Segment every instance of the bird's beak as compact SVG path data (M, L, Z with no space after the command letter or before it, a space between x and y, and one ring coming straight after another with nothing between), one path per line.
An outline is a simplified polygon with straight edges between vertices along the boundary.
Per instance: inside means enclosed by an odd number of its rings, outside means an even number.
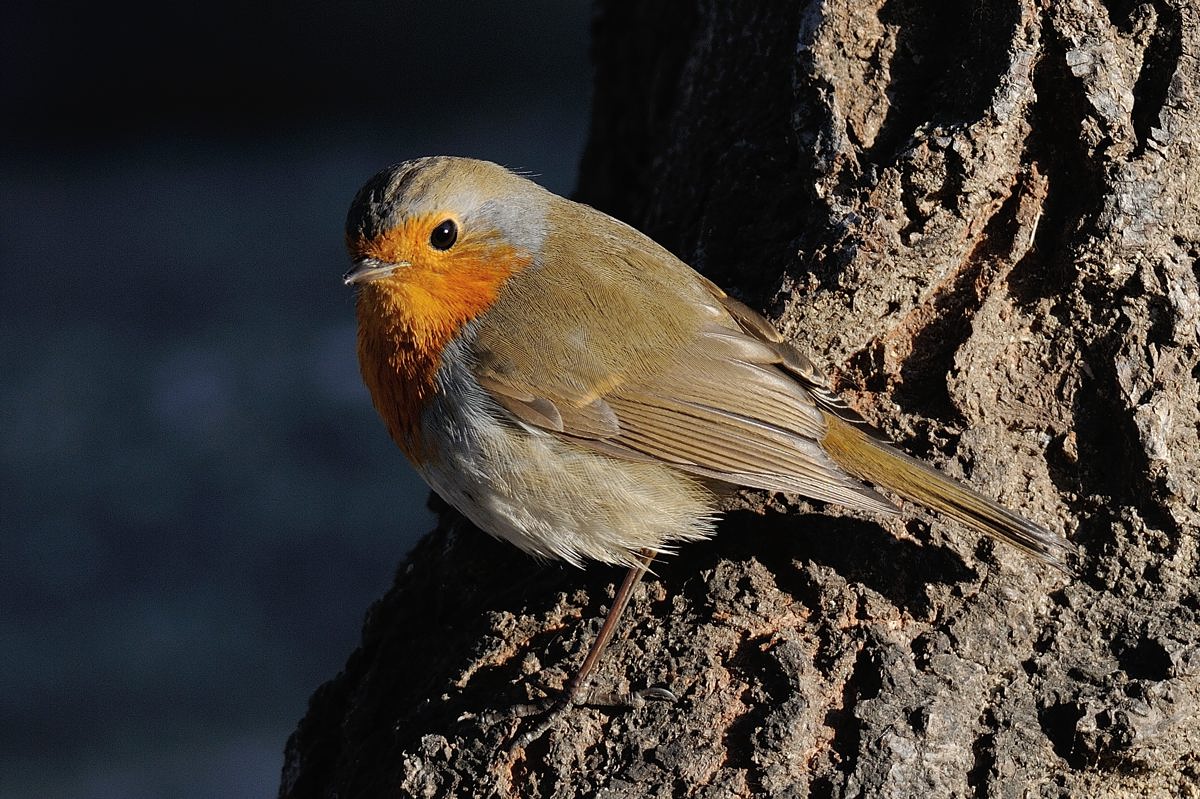
M384 262L368 256L355 262L352 268L343 275L344 284L349 285L371 282L389 275L398 269L411 266L410 262L405 261L395 262Z

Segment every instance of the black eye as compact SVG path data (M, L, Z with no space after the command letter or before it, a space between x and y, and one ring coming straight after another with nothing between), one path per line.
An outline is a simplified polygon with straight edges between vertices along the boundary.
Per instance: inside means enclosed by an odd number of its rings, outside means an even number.
M437 250L447 250L453 246L457 239L458 233L458 229L456 223L452 220L445 220L433 229L430 235L430 245Z

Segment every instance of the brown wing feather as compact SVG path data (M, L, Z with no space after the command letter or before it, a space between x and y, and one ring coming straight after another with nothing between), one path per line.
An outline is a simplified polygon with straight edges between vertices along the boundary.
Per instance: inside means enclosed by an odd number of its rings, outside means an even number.
M792 492L853 507L895 511L885 498L837 466L818 443L828 430L821 408L835 403L816 394L826 388L809 362L789 347L767 321L724 293L649 240L610 228L621 224L601 216L581 220L575 229L594 231L587 239L573 238L568 249L598 266L582 276L576 265L546 261L514 277L481 323L474 347L475 372L483 389L520 422L561 435L583 446L612 456L669 463L684 471L741 485ZM521 322L530 315L554 322L546 327L561 332L553 339L517 339L510 331L530 328ZM571 204L570 214L595 213ZM585 329L575 321L584 316L589 320Z
M514 385L492 375L477 374L478 383L503 407L520 420L537 427L582 438L607 438L617 435L620 431L619 421L612 409L603 399L598 398L589 402L574 404L561 398L555 401L543 396L536 396L527 389Z
M711 281L706 281L718 300L745 332L761 339L769 345L780 366L793 375L810 393L818 406L855 425L877 438L886 441L886 437L876 429L832 390L826 375L800 350L785 340L765 318L743 303L727 295Z
M635 391L629 396L612 395L609 400L622 424L622 432L605 443L674 463L683 470L741 485L803 494L812 498L857 507L890 512L896 510L884 497L844 473L812 439L735 411L672 398L662 394L644 394Z

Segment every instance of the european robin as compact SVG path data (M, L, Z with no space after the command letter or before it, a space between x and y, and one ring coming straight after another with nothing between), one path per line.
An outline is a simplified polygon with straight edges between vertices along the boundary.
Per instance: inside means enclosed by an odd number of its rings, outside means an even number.
M345 236L353 265L343 279L357 287L358 351L363 379L392 437L433 490L479 527L537 556L580 564L587 559L631 567L599 638L567 692L576 701L634 585L656 553L713 534L717 510L714 483L793 493L867 512L894 514L898 509L879 489L939 511L972 529L1006 541L1064 570L1073 544L890 446L838 397L813 362L761 317L634 228L585 205L565 199L496 164L463 158L430 156L380 171L360 190L349 211Z

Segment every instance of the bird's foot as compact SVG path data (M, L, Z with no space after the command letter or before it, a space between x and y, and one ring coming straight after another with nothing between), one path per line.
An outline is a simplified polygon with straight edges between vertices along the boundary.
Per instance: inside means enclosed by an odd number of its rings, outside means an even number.
M548 696L542 701L515 705L501 711L491 711L480 720L490 724L505 720L518 720L532 725L515 736L509 748L510 752L525 749L541 738L566 714L576 707L588 707L613 711L638 709L650 702L678 702L677 694L664 687L651 687L634 691L621 690L611 691L600 691L591 686L578 686L556 696Z

